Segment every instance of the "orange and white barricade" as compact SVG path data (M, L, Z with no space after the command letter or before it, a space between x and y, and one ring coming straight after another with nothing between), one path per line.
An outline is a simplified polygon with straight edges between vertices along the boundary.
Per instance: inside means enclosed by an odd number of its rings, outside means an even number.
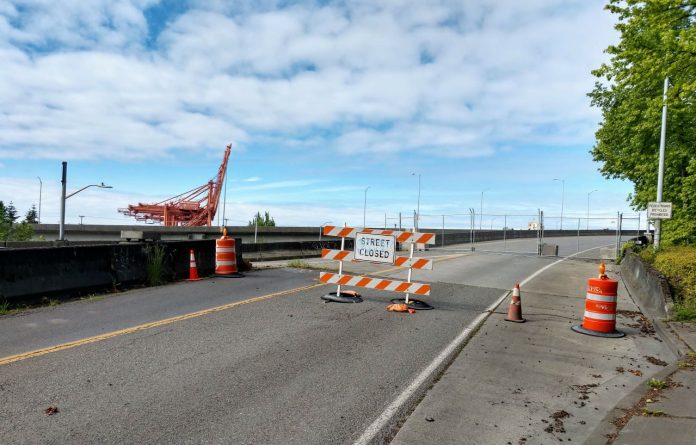
M616 338L622 337L626 334L616 330L616 316L618 280L609 279L604 273L605 269L604 262L600 266L600 274L598 278L590 278L588 282L583 322L581 326L573 326L571 329L576 332L594 336Z
M224 227L222 238L216 240L215 276L228 278L244 277L238 271L236 251L236 240L232 237L227 237L227 229Z
M320 272L320 281L327 283L337 284L337 291L321 296L325 301L348 302L358 303L362 301L360 295L351 291L341 291L341 286L350 286L405 293L405 298L393 298L391 303L404 305L410 309L432 309L433 307L423 301L409 298L410 294L421 295L430 295L431 288L429 284L415 283L411 281L413 269L433 270L433 263L431 259L423 258L413 258L415 244L435 244L435 234L404 231L328 226L324 226L323 235L341 237L341 250L327 249L322 249L322 258L335 260L339 262L339 273ZM391 265L408 268L408 276L406 281L343 274L343 261L363 261ZM411 243L410 256L395 256L396 243ZM355 238L355 248L353 252L345 250L345 238Z

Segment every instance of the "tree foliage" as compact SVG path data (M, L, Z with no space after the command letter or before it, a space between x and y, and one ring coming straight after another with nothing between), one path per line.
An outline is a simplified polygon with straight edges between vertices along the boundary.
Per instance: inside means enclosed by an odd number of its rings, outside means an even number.
M274 219L270 215L269 211L266 211L263 217L259 211L250 222L249 220L248 226L252 227L257 225L260 227L264 226L265 227L270 227L276 225Z
M16 221L18 218L17 210L11 202L6 206L3 201L0 201L0 240L5 241L20 241L32 239L33 229L30 223L25 220L17 225Z
M603 120L596 134L596 144L592 151L594 160L602 163L600 170L605 177L627 179L634 183L634 191L630 197L632 206L638 210L646 209L647 203L656 200L663 87L665 76L669 77L670 85L667 101L668 111L663 201L673 202L673 219L663 222L663 240L675 243L696 243L696 110L694 106L696 97L696 1L676 0L610 0L606 8L618 17L616 28L620 33L620 42L605 49L612 59L592 72L598 79L590 95L593 105L601 108Z
M25 216L25 220L24 221L30 224L37 224L38 222L38 217L37 210L35 205L31 205L33 206L27 212Z

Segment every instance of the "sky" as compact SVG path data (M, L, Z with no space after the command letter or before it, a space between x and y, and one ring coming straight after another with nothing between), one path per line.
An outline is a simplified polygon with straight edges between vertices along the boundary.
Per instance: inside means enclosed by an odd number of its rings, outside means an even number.
M428 0L337 1L215 0L0 0L0 201L12 201L22 215L40 200L42 223L59 221L61 162L68 161L68 194L86 185L104 183L113 189L89 188L66 201L66 222L92 224L129 224L135 221L116 212L129 204L157 202L203 184L216 175L227 143L232 143L224 205L228 225L245 225L257 211L269 211L280 226L316 226L325 223L373 226L393 225L419 207L422 227L449 227L469 225L469 208L485 213L479 224L502 227L507 215L524 215L508 226L524 224L541 208L551 229L559 225L562 211L566 227L577 226L577 218L586 217L590 192L590 213L602 227L620 211L634 216L627 202L632 183L602 178L590 153L601 116L586 96L595 83L590 71L609 59L603 50L618 39L612 15L597 0Z

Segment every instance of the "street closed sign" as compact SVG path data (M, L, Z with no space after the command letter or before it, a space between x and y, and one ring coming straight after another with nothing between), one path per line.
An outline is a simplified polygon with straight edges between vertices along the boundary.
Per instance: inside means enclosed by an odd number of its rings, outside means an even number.
M364 261L394 264L395 252L396 245L395 236L391 235L381 235L366 233L356 233L354 259L357 261Z
M647 209L647 219L672 219L672 203L668 202L649 202Z

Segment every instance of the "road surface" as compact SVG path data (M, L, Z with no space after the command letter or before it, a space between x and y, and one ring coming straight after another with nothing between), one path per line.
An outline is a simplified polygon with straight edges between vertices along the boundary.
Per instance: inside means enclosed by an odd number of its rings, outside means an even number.
M398 294L360 289L365 301L360 304L322 303L320 296L336 288L317 283L317 270L275 269L254 271L239 279L213 279L131 291L98 300L75 302L0 318L0 435L5 443L292 443L303 444L352 443L442 351L469 324L516 283L558 259L530 255L471 252L463 245L420 253L435 258L434 271L416 271L412 280L432 283L432 294L424 299L436 307L434 311L420 311L414 315L387 313L384 307ZM582 249L614 244L614 236L581 238ZM550 240L560 245L562 255L577 251L575 238ZM384 270L383 266L351 264L346 269L353 272ZM414 400L399 409L395 422L414 409ZM527 240L513 240L505 244L525 252ZM405 277L403 270L383 272L382 276ZM499 251L498 242L478 244ZM59 408L54 416L44 413L51 406Z

